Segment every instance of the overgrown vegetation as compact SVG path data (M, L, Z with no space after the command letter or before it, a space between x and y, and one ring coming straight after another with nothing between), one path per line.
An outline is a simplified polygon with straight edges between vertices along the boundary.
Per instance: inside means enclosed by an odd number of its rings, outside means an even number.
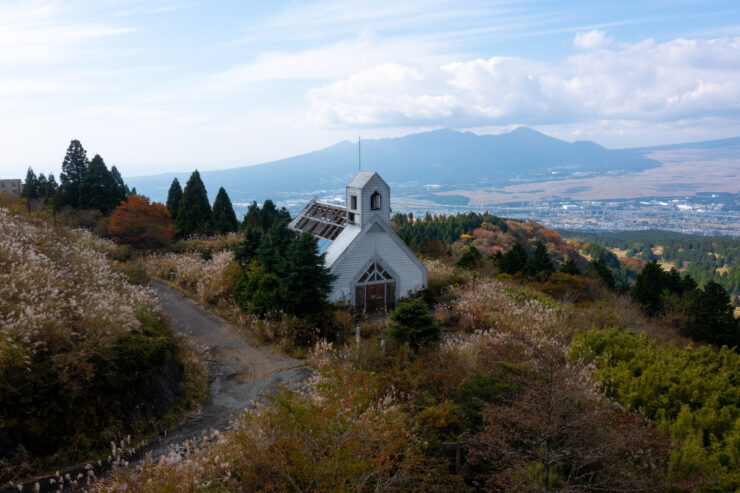
M573 356L598 365L594 378L603 385L604 393L630 410L638 411L654 422L672 438L675 448L671 454L671 470L678 479L690 480L700 474L707 480L703 491L736 491L740 486L740 457L738 446L740 442L740 355L726 347L717 352L706 346L681 350L659 345L648 337L631 332L613 329L602 331L592 331L577 335L572 344Z
M178 402L197 400L203 392L202 378L193 361L155 310L153 293L147 288L128 283L123 274L114 271L102 250L114 251L116 246L83 230L54 229L42 220L30 220L0 208L0 481L13 479L49 468L89 459L91 454L126 435L150 432L173 424L174 414L169 414ZM181 391L185 379L188 386L188 396Z

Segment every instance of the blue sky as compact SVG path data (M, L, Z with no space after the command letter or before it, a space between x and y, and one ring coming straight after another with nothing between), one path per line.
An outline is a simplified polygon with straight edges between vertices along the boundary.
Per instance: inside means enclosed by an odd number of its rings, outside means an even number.
M524 124L564 140L590 139L611 148L740 136L740 1L638 1L375 1L261 2L239 1L68 1L0 0L0 168L0 177L23 176L29 164L38 172L58 172L69 139L80 139L90 154L98 153L128 176L188 169L217 169L257 163L318 149L346 139L395 136L442 127L498 134Z

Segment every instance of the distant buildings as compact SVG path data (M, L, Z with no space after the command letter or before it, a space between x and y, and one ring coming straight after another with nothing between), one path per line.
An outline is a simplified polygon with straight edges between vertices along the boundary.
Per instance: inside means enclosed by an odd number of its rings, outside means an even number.
M8 193L15 195L21 195L22 180L18 179L0 179L0 192Z

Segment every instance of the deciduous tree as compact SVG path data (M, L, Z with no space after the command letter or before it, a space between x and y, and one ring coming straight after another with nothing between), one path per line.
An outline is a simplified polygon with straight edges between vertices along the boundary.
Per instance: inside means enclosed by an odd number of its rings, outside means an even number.
M170 214L164 205L160 203L151 203L146 196L132 195L115 209L111 217L108 231L115 241L131 245L137 248L157 248L165 246L171 241L175 234Z

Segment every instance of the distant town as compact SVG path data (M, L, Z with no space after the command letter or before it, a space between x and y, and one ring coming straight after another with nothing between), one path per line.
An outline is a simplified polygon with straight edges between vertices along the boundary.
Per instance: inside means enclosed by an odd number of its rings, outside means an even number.
M485 210L503 217L537 221L552 229L565 229L573 231L614 231L659 229L694 234L740 237L740 194L718 193L702 193L692 196L652 197L611 200L572 200L568 199L531 202L517 202L480 207L449 204L440 204L424 199L404 197L392 198L393 212L412 212L415 217L423 218L426 213L447 215L474 211L479 212ZM286 207L293 215L299 212L306 198L291 198L278 202L278 206ZM321 191L317 197L322 201L332 203L344 200L338 191ZM248 203L234 203L238 217L244 214Z

